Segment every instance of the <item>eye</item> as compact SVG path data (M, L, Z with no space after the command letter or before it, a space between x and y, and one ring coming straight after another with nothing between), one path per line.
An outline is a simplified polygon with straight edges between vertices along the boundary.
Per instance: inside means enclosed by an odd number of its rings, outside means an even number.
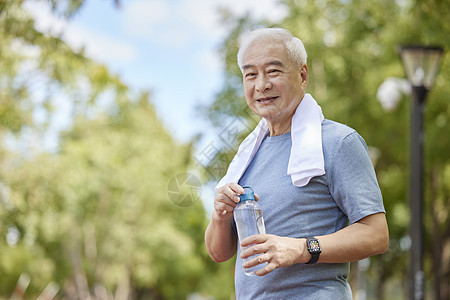
M267 71L267 74L270 76L278 76L281 72L281 70L277 69L271 69Z
M248 78L252 78L256 76L256 73L252 72L245 73L245 76L243 77Z

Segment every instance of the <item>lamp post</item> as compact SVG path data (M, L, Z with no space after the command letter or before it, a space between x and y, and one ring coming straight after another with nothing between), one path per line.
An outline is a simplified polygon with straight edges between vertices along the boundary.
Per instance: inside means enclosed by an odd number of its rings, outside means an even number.
M412 101L411 128L410 178L410 208L411 212L410 231L411 242L410 263L409 292L410 299L419 300L424 299L424 281L425 281L423 269L423 215L422 211L423 203L423 119L426 95L431 88L438 70L440 58L443 52L443 48L437 47L413 46L402 46L400 49L400 54L408 79L412 86Z

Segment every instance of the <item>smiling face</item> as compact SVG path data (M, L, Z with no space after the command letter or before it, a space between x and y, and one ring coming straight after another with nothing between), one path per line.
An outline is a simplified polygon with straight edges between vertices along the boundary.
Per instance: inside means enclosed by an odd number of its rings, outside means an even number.
M248 47L243 56L243 62L242 66L244 91L247 104L254 113L264 118L268 121L271 131L271 135L276 135L290 131L291 118L304 95L308 80L308 69L306 65L299 66L291 60L283 43L272 39L261 39L254 42ZM274 130L279 132L274 134Z

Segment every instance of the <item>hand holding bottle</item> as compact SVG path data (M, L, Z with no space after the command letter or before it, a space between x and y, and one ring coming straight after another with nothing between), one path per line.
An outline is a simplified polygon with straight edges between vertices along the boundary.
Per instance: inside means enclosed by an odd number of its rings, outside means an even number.
M236 183L229 183L217 189L215 196L214 203L214 209L217 217L221 220L228 220L232 218L234 210L237 204L240 200L239 196L244 193L244 188ZM255 201L259 201L259 196L255 193Z

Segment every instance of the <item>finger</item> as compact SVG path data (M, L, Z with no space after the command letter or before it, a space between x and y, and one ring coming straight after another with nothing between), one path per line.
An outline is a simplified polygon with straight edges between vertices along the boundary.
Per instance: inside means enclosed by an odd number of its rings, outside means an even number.
M226 209L229 211L233 211L235 206L237 205L238 200L234 198L235 199L230 199L230 195L224 194L227 192L223 191L218 191L216 194L214 201L214 206L216 210L222 210ZM234 194L234 197L238 198L238 196Z
M259 195L258 194L254 194L255 198L255 201L258 201L259 199Z
M260 254L262 253L266 253L268 249L267 248L264 244L254 244L250 246L245 247L247 248L241 248L245 250L243 250L240 255L242 259L245 259L254 255Z
M265 267L261 269L254 272L255 275L259 276L263 276L271 272L277 268L277 265L273 263L268 263Z
M220 215L224 215L229 212L233 212L235 204L234 205L230 203L230 204L225 203L221 202L215 202L214 209L215 207L216 212Z
M242 187L236 183L230 183L229 186L229 188L237 194L240 195L244 193L245 192L243 187Z
M230 196L226 194L220 193L218 193L215 198L215 206L216 204L218 205L222 204L230 206L234 208L235 207L237 203L235 198L230 198ZM235 194L234 197L237 197ZM232 195L231 197L233 197Z
M239 194L233 188L237 189L236 187L228 185L221 187L216 193L216 199L219 201L226 201L228 200L235 203L238 203L240 199L239 198Z
M248 260L243 263L243 267L245 268L249 268L267 262L268 262L267 256L268 258L268 254L262 254L260 255L259 255L254 258Z
M248 237L242 240L240 244L241 244L242 247L246 247L251 245L254 244L261 244L267 241L270 235L266 234L257 234Z

